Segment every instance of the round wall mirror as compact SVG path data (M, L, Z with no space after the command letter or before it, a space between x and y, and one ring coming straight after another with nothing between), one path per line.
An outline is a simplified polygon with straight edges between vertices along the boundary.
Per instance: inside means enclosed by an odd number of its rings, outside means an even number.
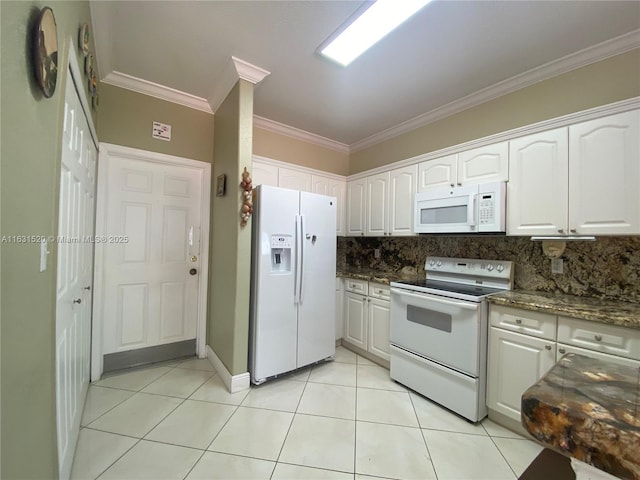
M54 94L57 80L58 66L58 48L56 24L53 12L50 7L44 7L41 11L35 28L34 43L34 60L35 72L38 83L42 90L45 97L49 98Z

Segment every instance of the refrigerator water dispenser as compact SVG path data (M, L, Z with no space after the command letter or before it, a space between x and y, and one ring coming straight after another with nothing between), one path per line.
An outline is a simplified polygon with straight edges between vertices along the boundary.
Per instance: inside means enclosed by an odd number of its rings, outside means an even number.
M272 235L270 244L271 256L271 273L291 273L291 259L292 239L292 235Z

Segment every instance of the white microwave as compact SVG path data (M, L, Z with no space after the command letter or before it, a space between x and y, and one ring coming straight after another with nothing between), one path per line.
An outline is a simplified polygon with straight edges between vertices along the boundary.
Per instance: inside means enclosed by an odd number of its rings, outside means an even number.
M482 184L456 187L436 188L416 194L414 213L414 233L496 233L505 232L506 182L493 182Z

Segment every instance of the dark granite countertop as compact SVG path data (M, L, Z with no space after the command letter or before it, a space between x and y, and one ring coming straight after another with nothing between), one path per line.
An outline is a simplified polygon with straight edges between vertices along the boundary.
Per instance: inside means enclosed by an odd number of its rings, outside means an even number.
M538 311L555 315L560 315L614 325L640 329L640 304L578 296L545 292L534 292L513 290L491 295L487 298L490 303L524 309Z
M558 452L575 458L618 477L624 479L640 480L640 368L624 366L575 354L568 354L561 359L547 374L522 395L521 420L526 430L541 443Z
M402 280L414 280L424 278L424 273L422 276L418 275L415 268L410 268L408 267L396 272L383 272L371 269L341 269L337 271L337 276L340 277L352 278L361 280L368 281L389 285L391 281Z

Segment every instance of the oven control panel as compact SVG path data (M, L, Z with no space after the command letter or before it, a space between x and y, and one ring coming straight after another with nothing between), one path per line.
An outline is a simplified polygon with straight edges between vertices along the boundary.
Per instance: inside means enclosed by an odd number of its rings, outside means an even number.
M474 259L451 258L445 257L427 257L425 264L425 268L428 278L441 278L446 276L476 278L480 280L478 283L484 283L481 279L512 282L513 276L513 263L509 261Z

